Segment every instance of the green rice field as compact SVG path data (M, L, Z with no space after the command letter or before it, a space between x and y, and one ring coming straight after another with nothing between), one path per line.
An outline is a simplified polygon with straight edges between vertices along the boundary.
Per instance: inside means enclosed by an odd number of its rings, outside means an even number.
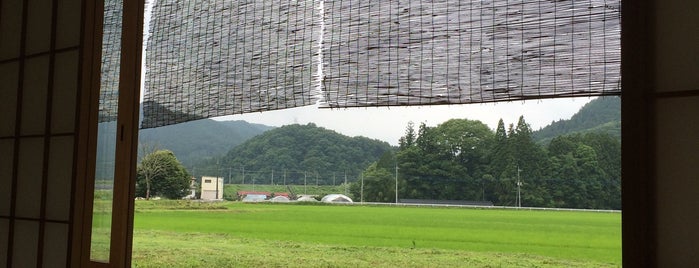
M409 207L307 204L251 204L236 202L206 203L162 200L158 201L137 201L134 232L133 267L404 267L619 267L621 262L621 226L619 213L564 211L544 211L427 207Z

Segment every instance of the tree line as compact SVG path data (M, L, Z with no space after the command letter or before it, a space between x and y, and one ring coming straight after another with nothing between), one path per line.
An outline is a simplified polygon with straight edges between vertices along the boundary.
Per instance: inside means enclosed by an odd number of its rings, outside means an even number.
M521 116L516 125L510 124L507 130L502 118L494 132L481 122L467 119L452 119L434 127L429 127L422 123L416 131L414 123L409 123L397 149L384 155L377 161L368 166L363 173L363 182L355 182L350 189L354 198L366 201L395 202L395 189L397 177L399 198L416 199L488 201L504 206L517 206L517 188L520 181L521 206L608 209L620 209L620 141L606 133L592 133L565 135L554 138L547 145L539 145L533 140L531 128Z
M531 128L521 116L516 125L511 124L506 128L502 119L494 131L480 121L464 119L452 119L434 127L409 123L397 147L392 148L386 143L364 138L351 138L311 125L292 125L269 131L231 150L225 157L208 162L209 175L225 177L228 172L229 182L268 183L263 177L276 177L276 183L301 184L336 184L344 181L345 174L349 175L350 192L354 200L382 202L395 202L397 180L399 198L413 199L489 201L496 205L513 206L518 204L517 189L521 192L521 206L608 209L620 209L620 143L618 139L605 133L582 133L558 136L546 144L538 144L533 140ZM137 195L142 197L159 196L170 198L180 198L188 193L191 175L179 162L171 151L153 150L144 156L138 167ZM235 174L220 168L237 164L248 170Z

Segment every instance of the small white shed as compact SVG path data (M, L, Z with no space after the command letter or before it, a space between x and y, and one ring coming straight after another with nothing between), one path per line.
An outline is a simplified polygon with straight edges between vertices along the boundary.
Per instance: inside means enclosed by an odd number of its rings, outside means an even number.
M223 182L223 178L219 177L202 176L201 183L201 200L219 200L223 199L223 188L224 190Z

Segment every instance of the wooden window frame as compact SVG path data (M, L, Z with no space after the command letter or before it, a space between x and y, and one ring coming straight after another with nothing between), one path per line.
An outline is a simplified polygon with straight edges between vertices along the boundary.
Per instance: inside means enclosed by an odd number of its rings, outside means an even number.
M75 165L77 170L73 206L73 217L74 223L71 236L72 242L70 255L72 267L131 267L131 259L137 150L139 114L141 61L143 32L144 0L123 0L123 11L121 45L121 61L119 72L119 103L117 119L117 132L111 234L109 262L105 263L90 260L90 255L97 140L99 98L101 75L102 36L103 30L104 0L97 1L83 1L81 40L82 44L80 77L78 129L78 158Z
M133 204L138 126L139 94L144 0L124 0L124 5L118 126L120 139L117 143L117 179L115 183L113 225L110 262L106 264L89 261L89 253L94 182L89 179L94 178L97 116L97 99L99 95L99 84L103 9L103 1L83 1L80 104L79 111L77 175L73 202L74 222L71 237L73 244L71 248L71 267L123 267L131 265L131 256L134 208ZM626 179L622 179L622 243L623 265L633 267L648 267L656 264L655 249L655 207L653 165L654 161L653 112L652 97L654 68L653 55L653 0L622 1L622 89L622 174Z

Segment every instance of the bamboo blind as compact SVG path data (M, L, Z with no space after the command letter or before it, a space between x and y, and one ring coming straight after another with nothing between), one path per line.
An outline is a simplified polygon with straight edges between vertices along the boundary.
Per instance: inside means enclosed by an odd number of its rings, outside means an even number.
M218 116L289 108L315 104L328 108L348 107L459 104L562 97L620 95L620 2L616 0L552 1L499 0L483 1L436 0L373 1L369 0L206 1L202 0L158 0L153 4L145 62L145 80L142 127L147 128Z

